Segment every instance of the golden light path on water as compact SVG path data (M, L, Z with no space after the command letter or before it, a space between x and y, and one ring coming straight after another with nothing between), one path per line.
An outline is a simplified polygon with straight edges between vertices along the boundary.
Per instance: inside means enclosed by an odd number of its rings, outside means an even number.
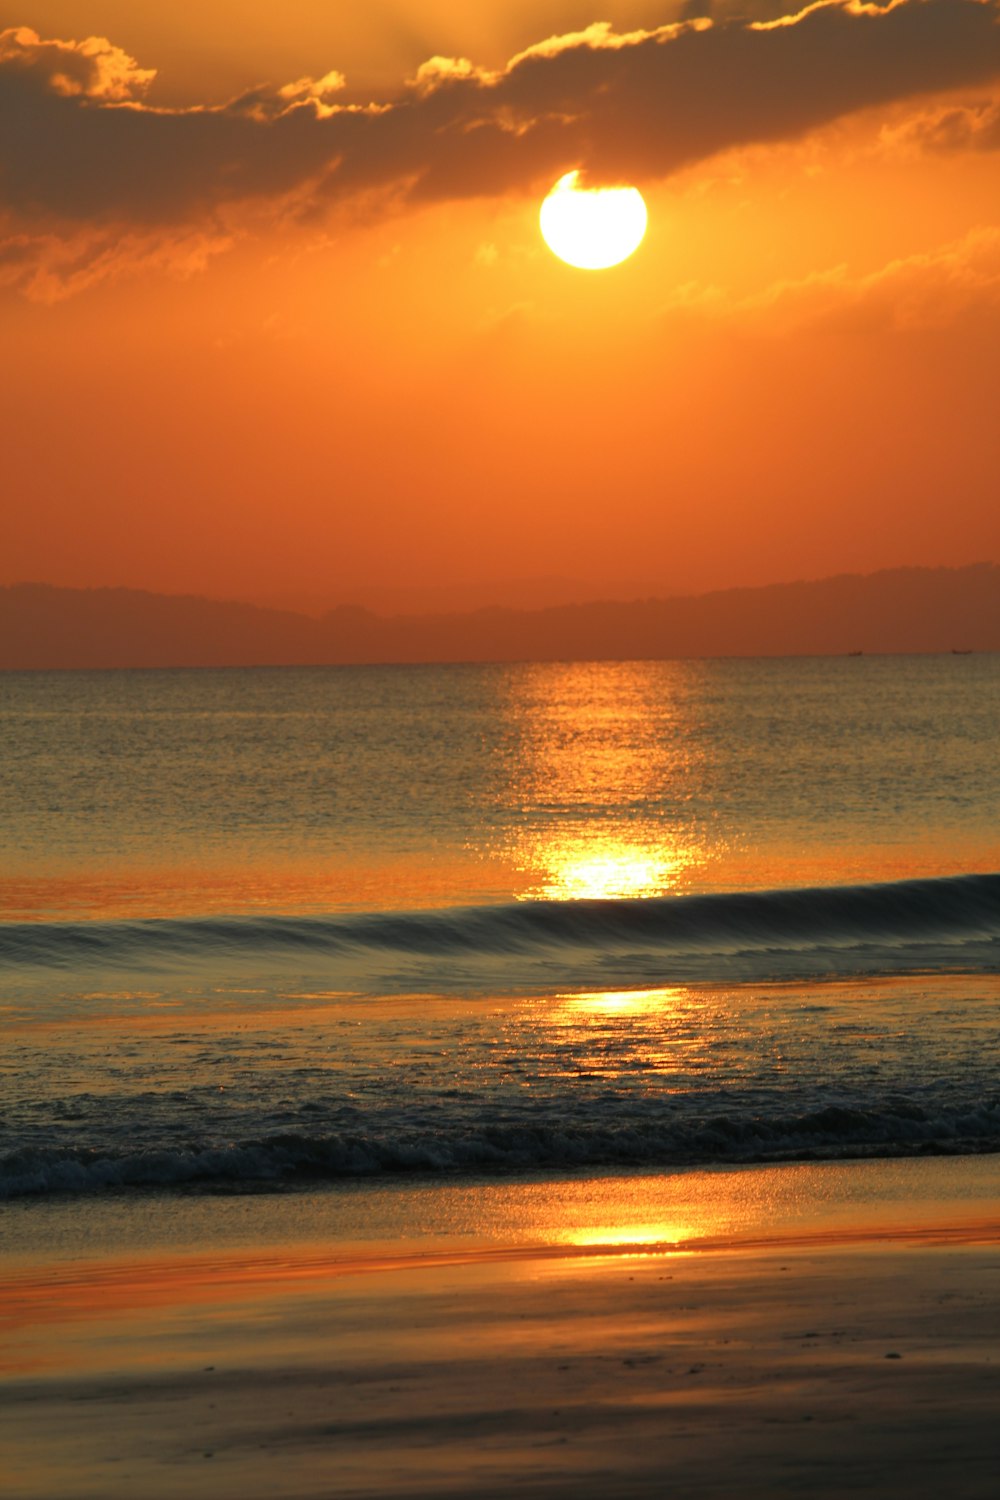
M525 899L580 900L641 898L664 894L676 885L676 878L692 859L679 853L640 847L606 837L595 845L583 841L566 847L556 845L542 846L533 857L545 872L524 895Z
M687 1001L690 992L679 986L637 990L609 991L558 995L557 999L561 1007L569 1014L577 1013L613 1016L624 1012L635 1017L644 1014L661 1016L666 1012L674 1010Z
M657 897L679 890L709 857L687 811L689 788L699 769L700 753L692 748L688 678L685 671L652 675L645 664L621 664L612 675L585 663L551 667L512 679L505 709L515 736L516 753L511 762L510 802L543 813L526 821L511 838L505 854L526 879L518 897L531 900L589 900Z
M565 1068L565 1077L604 1078L613 1089L621 1087L623 1072L633 1078L642 1092L642 1079L656 1079L660 1095L682 1094L689 1086L687 1078L691 1071L703 1071L710 1066L711 1041L721 1012L732 1023L727 992L719 989L708 1001L700 992L674 985L643 989L565 993L553 996L547 1007L547 1025L557 1050L573 1059Z

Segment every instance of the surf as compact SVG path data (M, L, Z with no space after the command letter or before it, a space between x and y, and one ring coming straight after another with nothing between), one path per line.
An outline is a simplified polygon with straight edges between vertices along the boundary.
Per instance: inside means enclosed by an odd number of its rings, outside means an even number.
M632 987L646 984L743 982L922 972L994 973L1000 968L1000 874L980 874L877 884L731 892L650 898L518 902L412 912L376 912L314 916L278 915L0 924L0 969L15 990L32 991L61 977L79 987L120 976L224 983L251 976L276 994L299 982L371 996L420 993L482 995L524 994L559 987Z

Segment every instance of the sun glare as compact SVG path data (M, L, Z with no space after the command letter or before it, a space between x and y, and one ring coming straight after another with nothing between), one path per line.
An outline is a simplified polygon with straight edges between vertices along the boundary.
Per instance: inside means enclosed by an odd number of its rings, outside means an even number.
M542 204L540 212L540 232L551 251L566 263L581 269L595 270L608 268L625 260L636 250L646 232L647 207L637 188L624 186L588 189L578 186L580 173L575 169L560 178Z
M690 851L662 846L651 848L636 847L609 834L601 847L594 848L592 841L543 842L524 851L522 868L531 868L537 873L535 882L520 894L522 899L574 900L629 899L661 896L677 888L678 877L692 862Z

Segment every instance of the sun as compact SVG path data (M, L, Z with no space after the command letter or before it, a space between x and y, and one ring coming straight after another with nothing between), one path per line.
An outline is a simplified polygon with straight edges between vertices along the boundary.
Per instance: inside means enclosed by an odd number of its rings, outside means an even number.
M635 251L643 238L647 225L646 205L638 189L628 186L604 187L589 189L578 186L580 173L575 169L559 179L543 202L540 211L540 229L545 242L556 256L574 267L590 270L604 269L622 262Z

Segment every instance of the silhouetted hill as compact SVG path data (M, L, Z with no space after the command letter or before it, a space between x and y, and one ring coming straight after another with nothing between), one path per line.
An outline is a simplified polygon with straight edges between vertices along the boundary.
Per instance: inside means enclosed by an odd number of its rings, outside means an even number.
M567 605L531 610L492 608L464 614L382 617L354 605L333 610L320 619L246 604L122 589L63 589L37 583L0 588L0 669L375 663L449 661L652 659L690 657L1000 650L1000 567L984 563L956 569L910 568L674 598Z

